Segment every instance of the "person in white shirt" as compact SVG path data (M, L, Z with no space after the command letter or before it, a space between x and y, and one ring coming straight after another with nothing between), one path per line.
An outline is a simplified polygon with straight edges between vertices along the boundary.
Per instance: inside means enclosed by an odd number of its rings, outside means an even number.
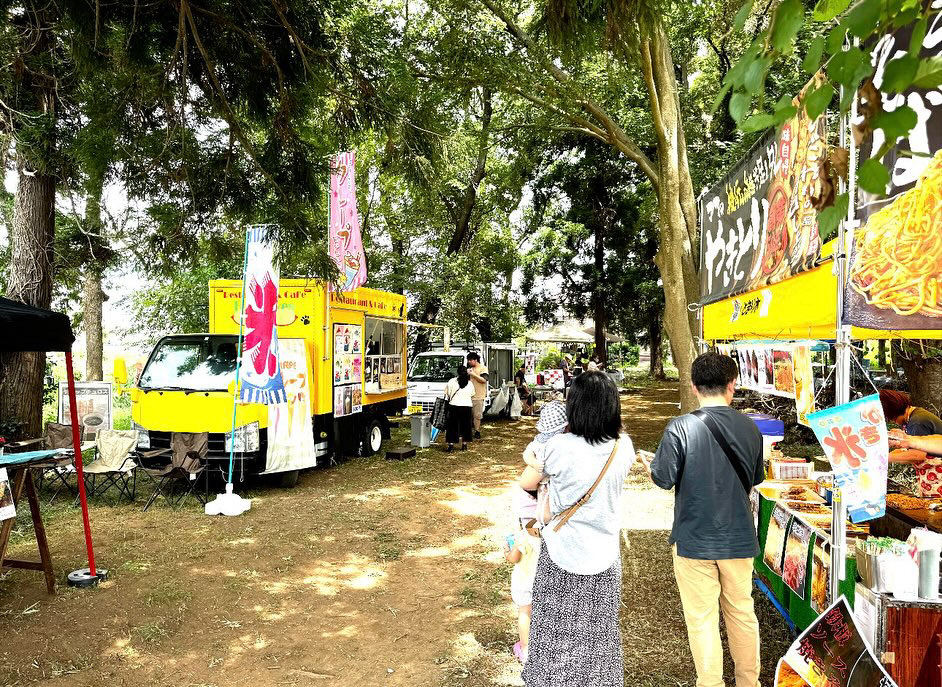
M460 438L462 450L466 450L468 442L472 441L472 423L473 387L470 381L470 376L465 366L458 366L457 375L446 384L445 397L449 404L449 411L446 429L447 452L451 452Z

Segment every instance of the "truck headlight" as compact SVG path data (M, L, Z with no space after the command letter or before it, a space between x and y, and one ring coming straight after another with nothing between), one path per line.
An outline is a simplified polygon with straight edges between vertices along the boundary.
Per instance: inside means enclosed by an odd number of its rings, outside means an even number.
M225 449L227 452L232 451L239 453L247 453L254 452L259 450L259 426L258 422L254 422L238 428L233 432L226 433L225 437Z
M140 449L146 450L151 448L150 438L148 430L144 428L136 423L132 422L132 429L138 432L137 444L137 448Z

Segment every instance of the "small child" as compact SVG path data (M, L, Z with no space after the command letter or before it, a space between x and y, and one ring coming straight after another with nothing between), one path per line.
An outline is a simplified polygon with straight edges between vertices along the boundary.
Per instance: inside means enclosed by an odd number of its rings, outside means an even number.
M519 531L514 535L508 536L504 552L506 560L514 564L511 580L511 596L518 610L518 625L519 641L513 646L513 653L522 664L526 661L527 655L532 603L532 589L540 546L540 540L528 532L526 527L536 519L537 500L534 494L515 486L512 495L513 511L518 521ZM528 446L524 453L524 459L528 466L542 473L546 444L551 437L564 431L567 425L565 404L555 401L545 405L541 412L537 427L539 434Z

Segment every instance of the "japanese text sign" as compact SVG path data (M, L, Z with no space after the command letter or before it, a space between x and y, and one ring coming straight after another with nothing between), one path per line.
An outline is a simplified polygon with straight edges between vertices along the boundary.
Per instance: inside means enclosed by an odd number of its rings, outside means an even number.
M783 684L783 673L797 675L803 682L812 687L898 687L875 657L856 626L853 615L845 598L841 597L818 617L794 642L779 665L776 678L776 685Z
M340 272L339 291L350 291L366 283L367 269L356 202L356 192L354 180L355 152L345 152L334 157L331 164L329 210L329 254Z
M852 522L857 523L883 516L885 512L889 449L887 430L883 410L877 395L871 395L843 405L809 414L808 419L831 464L834 474L834 486L840 489Z
M700 254L701 303L710 303L775 283L813 267L821 253L815 211L810 201L819 182L818 171L820 162L826 154L825 118L810 121L801 109L798 115L784 124L778 134L771 133L762 138L745 159L701 197L700 208L702 225Z

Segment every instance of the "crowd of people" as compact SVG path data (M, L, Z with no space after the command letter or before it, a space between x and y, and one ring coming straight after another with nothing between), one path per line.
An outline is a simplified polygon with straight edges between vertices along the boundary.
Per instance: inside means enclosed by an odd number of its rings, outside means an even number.
M623 483L636 458L631 440L623 431L619 390L609 376L597 370L588 370L572 379L567 400L543 405L537 425L538 434L523 453L524 466L512 499L519 528L506 541L504 556L515 565L510 590L518 611L519 640L513 651L523 665L523 680L528 687L607 687L624 685L622 644L620 629L621 568L619 540ZM675 418L668 426L652 461L644 463L655 485L675 491L674 522L669 541L700 687L723 686L723 658L719 632L719 613L724 614L738 687L758 687L759 668L759 629L752 602L752 559L759 552L748 492L763 479L762 440L756 424L730 406L739 369L730 357L708 352L695 360L691 376L702 407L697 412Z
M609 376L591 368L572 378L567 399L543 404L536 427L537 435L523 453L524 466L511 500L518 530L506 538L504 556L514 565L510 591L518 612L519 640L512 649L523 665L523 680L528 687L622 687L624 682L620 626L621 568L619 539L623 483L635 460L640 460L656 487L674 491L674 518L668 541L699 687L723 687L723 651L719 626L722 613L735 670L735 687L759 687L760 632L752 597L753 559L760 551L749 494L765 478L762 435L754 422L732 406L739 370L732 357L712 352L701 355L692 363L691 378L700 408L670 421L653 456L637 456L623 427L618 389ZM926 474L942 469L942 420L925 409L913 406L907 394L888 390L880 394L887 420L901 427L890 432L893 461L915 465L921 479L942 490L942 479L927 479ZM523 399L525 380L517 380L518 391Z

